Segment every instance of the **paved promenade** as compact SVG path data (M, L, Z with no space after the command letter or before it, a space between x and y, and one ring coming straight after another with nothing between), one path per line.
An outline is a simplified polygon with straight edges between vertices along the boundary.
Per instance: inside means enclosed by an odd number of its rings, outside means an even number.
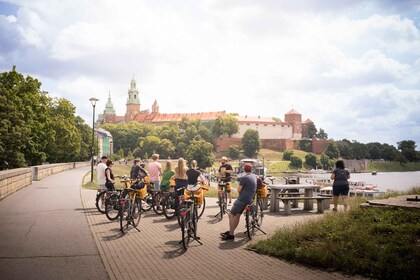
M228 230L228 221L227 217L222 220L213 216L219 211L215 199L207 199L207 207L199 223L198 233L203 245L193 242L185 253L179 244L181 233L176 220L169 221L163 216L156 215L152 210L144 214L140 222L140 233L132 228L124 236L119 230L119 223L110 221L96 210L94 203L96 191L80 189L81 180L88 168L67 171L47 178L7 198L0 202L1 220L2 226L0 232L0 275L8 279L108 279L180 279L350 279L338 273L330 273L293 264L271 257L257 254L244 249L250 243L243 233L244 223L242 218L234 241L220 241L219 233ZM289 216L267 213L264 219L263 228L269 234L279 227L292 225L307 219L316 219L319 214L300 211ZM267 238L262 233L258 233L254 241ZM36 199L38 193L42 194L42 200ZM26 268L36 272L23 273ZM352 279L362 279L356 276Z

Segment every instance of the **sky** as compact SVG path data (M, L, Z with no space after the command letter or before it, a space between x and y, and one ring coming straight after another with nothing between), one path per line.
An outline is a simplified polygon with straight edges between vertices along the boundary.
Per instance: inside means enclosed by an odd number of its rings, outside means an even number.
M377 142L394 145L403 140L414 140L420 148L420 0L384 0L380 1L334 0L295 0L291 1L271 0L182 0L178 1L100 0L0 0L0 72L10 71L15 64L18 72L37 78L50 96L69 99L76 107L76 114L84 118L87 124L92 124L92 107L88 98L97 97L96 113L102 113L110 93L117 115L124 115L130 81L134 76L140 93L141 110L150 109L154 101L158 102L161 113L184 113L222 111L244 115L283 118L293 108L302 114L302 120L311 119L317 128L321 128L334 140L348 139L364 143Z

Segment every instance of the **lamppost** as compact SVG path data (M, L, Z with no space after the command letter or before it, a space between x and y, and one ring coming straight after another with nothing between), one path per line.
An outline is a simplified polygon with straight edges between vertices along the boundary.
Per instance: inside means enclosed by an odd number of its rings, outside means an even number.
M92 132L92 138L91 155L91 182L93 182L93 173L94 159L93 154L94 156L94 136L95 118L95 110L96 102L100 100L96 98L90 98L89 100L91 103L93 107L93 115Z

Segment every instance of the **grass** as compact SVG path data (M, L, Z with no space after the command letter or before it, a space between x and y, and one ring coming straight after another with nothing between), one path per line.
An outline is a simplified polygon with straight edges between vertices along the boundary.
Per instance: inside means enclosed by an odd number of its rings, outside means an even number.
M367 167L367 171L381 171L385 172L390 171L396 172L403 171L420 171L420 163L418 162L410 162L403 164L401 164L397 162L374 161L370 162L369 162Z
M373 278L388 279L417 279L420 272L420 210L411 210L400 208L382 208L360 207L361 199L352 199L349 212L327 213L322 218L301 223L292 228L286 227L278 231L269 239L250 245L249 249L265 254L331 271L340 271L346 274L353 275L357 274Z

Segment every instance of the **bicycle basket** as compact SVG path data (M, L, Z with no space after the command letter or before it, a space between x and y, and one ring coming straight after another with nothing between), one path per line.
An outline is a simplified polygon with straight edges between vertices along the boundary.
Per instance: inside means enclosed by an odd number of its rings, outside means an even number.
M268 188L265 186L261 188L257 188L256 192L258 197L265 198L267 197L268 192Z
M146 184L142 181L140 180L138 180L132 184L131 187L131 188L136 189L140 189L144 188Z
M202 205L204 201L203 189L199 189L198 191L195 191L194 196L194 202L199 205ZM184 192L184 199L186 200L191 199L191 192L187 189L185 189Z

